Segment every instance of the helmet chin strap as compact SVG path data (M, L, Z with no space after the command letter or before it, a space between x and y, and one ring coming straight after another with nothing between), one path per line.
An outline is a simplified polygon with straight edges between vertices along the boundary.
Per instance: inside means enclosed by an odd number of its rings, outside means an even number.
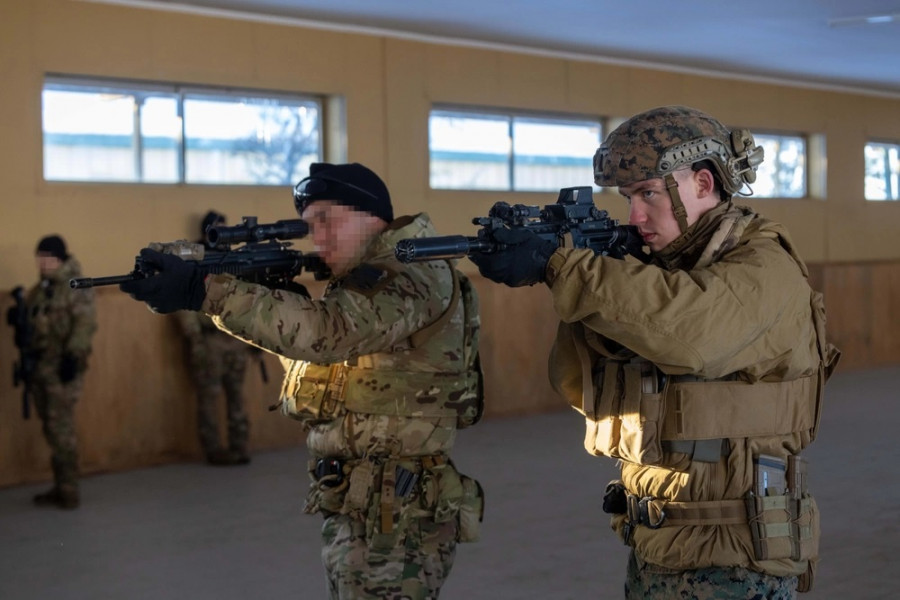
M683 233L688 229L687 216L687 212L678 192L678 184L672 174L669 173L664 176L665 185L670 196L675 217L679 226L680 232Z

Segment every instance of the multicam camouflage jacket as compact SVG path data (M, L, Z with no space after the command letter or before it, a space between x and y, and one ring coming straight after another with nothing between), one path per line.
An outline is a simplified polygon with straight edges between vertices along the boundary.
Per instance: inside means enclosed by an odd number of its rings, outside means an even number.
M81 276L80 263L71 256L51 275L30 289L26 301L29 317L33 331L31 350L39 355L39 365L47 365L47 373L55 373L63 354L74 358L81 371L85 369L92 347L92 339L97 327L94 291L89 289L75 291L68 284L69 280ZM44 369L38 368L43 373Z
M449 263L436 261L404 265L395 259L393 247L400 238L434 236L434 230L426 214L398 219L370 242L358 265L330 283L322 299L311 299L295 293L270 289L223 275L208 278L203 310L214 317L216 324L234 335L280 356L287 371L281 401L288 402L305 395L331 396L335 402L305 420L310 429L307 442L312 455L355 458L375 453L396 456L419 456L449 453L455 440L458 419L467 424L477 419L481 400L477 348L479 331L477 298L467 279ZM334 364L347 368L337 378L324 376ZM314 379L308 375L314 369L318 374Z

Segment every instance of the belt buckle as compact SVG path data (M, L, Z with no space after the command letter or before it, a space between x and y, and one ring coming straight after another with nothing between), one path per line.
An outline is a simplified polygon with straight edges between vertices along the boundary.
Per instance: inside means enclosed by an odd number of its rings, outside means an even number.
M666 514L663 509L659 509L659 515L657 519L652 519L650 513L650 504L655 498L651 496L647 496L638 501L639 522L650 529L659 529L663 524L666 518Z

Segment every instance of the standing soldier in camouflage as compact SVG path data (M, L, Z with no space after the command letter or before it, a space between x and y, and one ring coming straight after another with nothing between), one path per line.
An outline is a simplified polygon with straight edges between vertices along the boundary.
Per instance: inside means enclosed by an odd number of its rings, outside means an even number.
M585 446L589 453L618 458L622 479L608 484L603 504L619 537L632 548L625 585L627 599L789 599L810 588L818 555L819 528L817 507L806 486L806 462L800 453L815 439L825 383L840 353L825 341L823 297L810 288L807 270L784 227L732 202L732 196L753 180L763 154L748 130L729 131L719 121L696 109L669 105L634 116L610 134L594 156L595 184L616 187L630 204L629 223L636 226L652 256L648 265L632 257L619 261L584 249L560 248L527 232L501 231L496 238L507 246L499 252L472 257L486 277L513 286L546 282L561 322L550 360L550 378L556 390L586 418Z
M249 356L253 352L253 347L219 330L210 317L201 312L189 311L178 311L175 315L187 345L191 374L197 393L197 419L199 438L207 462L214 465L239 465L249 463L250 459L247 449L249 430L248 419L244 409L243 386ZM227 429L228 448L221 448L217 414L217 403L224 390L226 401ZM215 225L225 225L225 216L210 210L201 222L201 243L206 244L206 230Z
M60 236L50 235L40 240L36 250L36 258L41 280L28 293L26 301L32 334L32 342L30 350L37 359L32 385L34 405L43 423L43 432L51 449L51 462L55 486L47 492L37 495L32 499L38 505L72 509L79 507L78 455L74 416L74 406L82 392L88 358L91 352L93 336L97 326L93 290L74 292L69 285L69 279L81 276L80 264L67 251L65 242Z
M323 556L330 599L435 599L453 564L457 542L477 540L484 498L478 482L459 473L449 457L459 428L474 424L481 415L482 389L477 349L479 329L477 298L468 280L448 262L400 264L393 253L399 239L435 235L427 214L394 219L389 193L381 179L364 165L316 163L294 191L296 209L309 224L315 248L334 275L321 299L244 282L228 275L197 276L193 264L145 248L140 254L161 271L153 279L124 283L121 288L160 313L186 308L215 315L217 324L245 340L280 356L286 370L281 397L282 412L301 421L308 430L310 487L305 511L323 513Z

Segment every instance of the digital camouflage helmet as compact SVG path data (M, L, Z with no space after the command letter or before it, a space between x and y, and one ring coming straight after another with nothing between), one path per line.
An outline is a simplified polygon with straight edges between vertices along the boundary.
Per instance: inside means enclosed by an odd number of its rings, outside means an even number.
M593 163L595 182L598 186L626 186L637 182L655 178L663 178L671 196L675 215L682 233L687 229L686 213L678 193L673 171L705 160L712 165L715 177L722 190L722 200L727 200L740 191L745 183L753 183L756 178L756 169L763 160L763 148L756 145L750 130L738 129L730 132L718 120L699 110L683 106L665 106L652 109L631 118L611 132L595 154Z

